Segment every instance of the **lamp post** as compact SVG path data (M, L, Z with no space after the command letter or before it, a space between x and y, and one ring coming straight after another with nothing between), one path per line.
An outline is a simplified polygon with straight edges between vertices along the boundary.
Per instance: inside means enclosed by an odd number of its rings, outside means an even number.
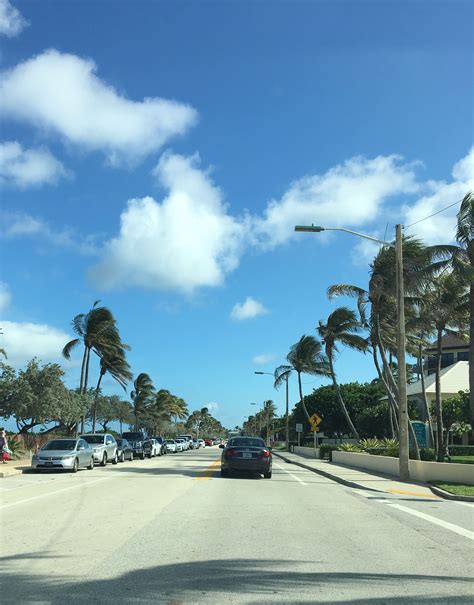
M295 231L300 232L340 231L370 240L395 249L396 265L396 296L397 318L397 349L398 371L398 398L399 420L399 479L406 482L409 478L409 455L408 424L406 372L406 346L404 300L403 263L402 225L397 224L395 243L384 241L359 232L344 228L328 228L320 226L295 226Z
M289 373L287 373L285 379L285 391L286 395L285 406L285 432L286 450L289 451L289 389L288 387ZM269 372L255 371L255 374L261 375L265 374L270 375L275 379L275 375Z

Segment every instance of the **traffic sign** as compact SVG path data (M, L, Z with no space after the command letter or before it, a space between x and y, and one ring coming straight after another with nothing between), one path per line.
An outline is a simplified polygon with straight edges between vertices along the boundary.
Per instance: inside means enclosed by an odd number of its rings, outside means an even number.
M315 412L309 419L312 429L313 430L317 427L318 427L322 420L322 418L318 415Z
M297 423L296 426L296 432L298 433L302 433L303 431L303 424L299 423Z

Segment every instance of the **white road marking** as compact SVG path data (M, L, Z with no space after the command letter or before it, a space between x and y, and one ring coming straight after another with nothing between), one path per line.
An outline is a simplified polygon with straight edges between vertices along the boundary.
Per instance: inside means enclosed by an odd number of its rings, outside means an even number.
M474 532L468 530L464 528L442 520L422 512L385 500L382 501L378 500L376 501L382 502L390 507L395 508L436 525L440 526L453 532L468 538L474 541Z
M276 464L277 468L281 469L282 470L288 474L294 479L302 484L302 485L307 486L308 484L303 481L298 477L294 475L289 471L280 465Z
M0 510L36 500L51 496L57 494L65 492L70 490L100 482L108 479L112 479L114 477L105 477L85 482L64 488L62 489L32 497L0 506Z
M474 508L474 503L467 502L463 501L451 500L451 502L454 502L458 504L466 506L470 508Z

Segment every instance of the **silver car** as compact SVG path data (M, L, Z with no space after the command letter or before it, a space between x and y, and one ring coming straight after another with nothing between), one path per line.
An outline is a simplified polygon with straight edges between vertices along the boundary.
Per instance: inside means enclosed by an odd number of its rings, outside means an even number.
M167 439L166 442L166 447L168 452L171 453L177 453L177 446L174 440L170 439Z
M94 434L89 434L79 436L89 443L93 450L95 463L96 461L102 466L106 466L107 462L111 462L114 464L118 464L118 448L116 440L111 434L103 433L98 433Z
M175 439L176 449L177 452L181 452L185 450L185 443L183 439Z
M31 468L35 470L47 469L66 470L70 470L75 473L80 468L94 469L94 452L90 445L83 439L70 438L70 439L65 438L63 439L55 439L48 442L32 457Z

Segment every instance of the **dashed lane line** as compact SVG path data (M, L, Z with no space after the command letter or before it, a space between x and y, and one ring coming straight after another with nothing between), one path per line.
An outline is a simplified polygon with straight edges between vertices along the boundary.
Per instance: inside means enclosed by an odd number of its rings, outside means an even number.
M305 486L309 485L308 484L280 465L278 464L275 465L275 466L290 475L290 476L301 484Z

